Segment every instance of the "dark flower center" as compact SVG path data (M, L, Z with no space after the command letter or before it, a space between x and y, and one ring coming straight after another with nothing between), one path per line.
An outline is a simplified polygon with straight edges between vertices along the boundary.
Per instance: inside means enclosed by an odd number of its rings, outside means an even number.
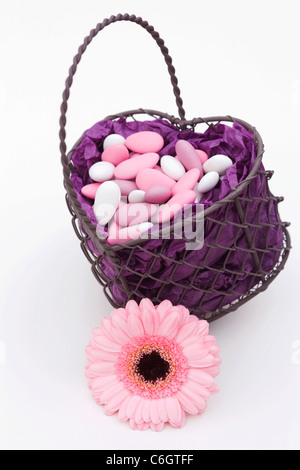
M156 380L163 379L167 376L168 372L169 372L170 366L168 362L162 358L158 352L154 350L151 353L142 355L136 367L137 372L147 381L155 382Z

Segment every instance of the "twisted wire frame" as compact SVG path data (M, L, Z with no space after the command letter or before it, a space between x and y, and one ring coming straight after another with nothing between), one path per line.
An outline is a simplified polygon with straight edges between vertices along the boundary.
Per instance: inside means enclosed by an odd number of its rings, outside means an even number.
M215 203L204 211L204 222L214 223L218 227L217 234L213 242L204 239L205 258L200 265L194 264L188 255L190 251L184 251L180 259L174 259L167 255L167 247L170 240L165 239L158 250L154 253L149 250L145 241L139 240L111 247L97 236L95 225L91 236L91 229L76 209L78 202L68 190L72 184L71 180L65 181L67 192L66 199L72 218L72 223L84 254L90 263L93 274L104 290L105 295L110 303L115 308L123 307L128 300L133 299L139 302L148 292L144 285L150 280L159 285L152 300L155 305L167 298L170 287L178 287L181 292L177 304L185 304L186 296L197 295L200 300L191 312L199 317L211 322L236 309L259 293L265 290L284 267L291 247L290 238L287 228L289 223L281 221L278 210L278 205L284 198L275 196L269 191L268 182L274 172L260 169L263 152L263 146L260 136L255 129L243 121L228 116L209 118L199 118L188 121L184 120L184 128L194 130L199 123L212 126L225 121L229 123L238 122L253 132L257 141L257 157L253 168L247 178L241 183L224 199ZM145 114L149 119L164 118L180 129L182 120L158 111L140 109L112 115L105 118L112 120L124 117L128 120L136 120L137 115ZM282 228L282 245L268 247L268 233L275 225ZM145 255L152 258L146 273L139 273L134 268L134 260ZM170 276L163 281L155 270L157 260L171 264ZM220 248L228 253L222 258L222 265L211 264L207 261L214 250ZM206 270L214 277L211 286L204 288L197 279L201 270ZM234 232L234 240L227 246L220 242L223 230L227 229L229 224ZM231 275L234 279L229 289L225 290L217 283L221 274ZM250 287L247 293L239 292L238 278L247 275ZM115 267L115 276L104 274L103 263L106 256ZM238 270L233 270L230 263L231 255L238 251L242 261ZM178 275L183 266L188 266L191 275L188 282L178 280ZM206 297L212 294L217 297L218 303L212 310L208 310L205 304ZM255 221L248 220L248 210L254 202L258 206ZM263 270L264 256L272 256L272 269ZM251 182L258 179L261 194L253 194ZM127 249L128 256L125 263L120 261L117 251ZM253 257L255 268L249 271L246 265L249 256ZM72 170L72 155L81 139L80 139L69 153L70 175ZM246 237L248 247L240 247L239 240L242 235ZM238 216L238 221L233 221L229 216L233 209ZM262 212L267 213L267 222L259 220ZM274 207L276 220L270 216L270 205ZM217 216L219 207L223 208L222 221ZM126 300L122 302L116 292L116 287ZM260 231L263 227L265 233L263 243L260 237ZM138 281L133 284L128 282L131 275Z

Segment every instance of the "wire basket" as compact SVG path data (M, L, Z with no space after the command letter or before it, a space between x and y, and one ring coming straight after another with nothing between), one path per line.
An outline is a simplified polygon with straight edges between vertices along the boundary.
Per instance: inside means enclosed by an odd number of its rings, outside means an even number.
M268 181L273 175L273 171L266 171L261 163L264 149L261 137L255 128L243 120L227 116L216 116L205 118L185 119L185 113L172 60L163 41L153 27L136 15L120 14L103 21L96 26L85 39L73 61L63 94L60 122L60 147L67 204L72 216L72 223L82 249L98 282L103 286L105 295L114 308L123 307L127 301L133 299L139 302L143 297L149 297L155 305L168 298L174 304L183 304L195 315L210 322L234 310L260 292L264 291L284 267L291 247L289 234L287 230L288 223L281 221L277 206L284 198L275 196L270 192ZM99 135L97 142L98 147L113 127L122 125L132 132L136 127L166 125L179 136L186 139L201 136L205 145L205 136L224 131L239 133L247 148L253 142L253 160L246 175L220 199L204 206L203 219L204 237L202 249L187 250L186 245L192 241L183 235L179 240L174 237L174 223L169 238L163 237L163 227L158 227L155 239L137 240L120 245L111 246L99 234L90 203L80 193L80 189L87 181L85 177L79 178L75 157L83 144L85 132L68 153L65 140L66 113L70 90L78 64L89 43L104 27L119 21L130 21L142 26L154 38L166 61L180 117L175 117L162 112L146 109L132 110L109 116L104 119L106 131ZM207 126L207 132L198 135L196 128L199 124ZM190 212L190 224L197 221L197 214ZM141 115L149 120L139 121Z

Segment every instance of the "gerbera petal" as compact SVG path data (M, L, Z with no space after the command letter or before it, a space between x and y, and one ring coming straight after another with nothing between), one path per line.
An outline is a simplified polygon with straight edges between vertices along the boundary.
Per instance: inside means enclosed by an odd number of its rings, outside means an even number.
M212 377L216 377L220 372L220 367L217 365L212 365L214 366L205 367L205 372L206 372L212 376Z
M168 420L168 416L165 404L165 399L163 398L161 398L157 400L157 407L160 419L162 420L160 421L167 422Z
M174 307L173 306L172 303L168 300L163 300L157 307L156 305L156 309L159 314L160 321L162 321L162 320L169 310Z
M145 334L152 335L153 335L154 331L154 319L151 310L146 306L142 309L141 313L141 317L144 329Z
M127 396L120 406L118 414L119 419L122 421L127 421L128 419L127 414L126 416L126 412L127 406L128 404L131 399L132 395L128 395L130 396Z
M137 425L138 430L144 431L149 429L149 423L144 422Z
M151 300L147 298L143 298L140 302L139 307L141 312L142 311L145 309L147 309L151 311L155 310L155 308Z
M220 350L220 348L216 345L214 345L210 347L210 353L215 356L217 356L219 354Z
M195 382L191 379L189 379L189 383L192 388L193 385L193 390L200 394L202 398L207 399L209 398L211 394L209 390L205 387L196 382Z
M183 343L184 340L194 334L198 325L198 324L197 320L191 320L186 323L182 325L177 335L176 339L179 343Z
M160 432L163 428L164 426L164 422L160 421L159 423L155 423L151 422L150 425L151 429L156 432Z
M219 387L215 384L207 389L209 390L209 391L211 395L216 393L219 392Z
M134 421L134 420L132 417L129 421L131 429L136 430L138 429L138 427Z
M198 410L202 412L206 407L206 401L201 397L199 393L198 393L193 390L193 386L190 384L184 384L181 389L181 393L183 394L191 401L197 406Z
M185 324L190 318L191 317L190 313L188 309L182 305L178 305L177 308L178 311L180 316L181 321L181 325Z
M195 334L196 333L191 333L189 336L182 341L180 343L183 348L185 348L191 345L195 344L199 346L201 346L201 342L199 340L199 335Z
M92 363L95 362L99 362L97 361L101 360L102 355L101 355L102 353L103 352L98 349L97 349L90 344L86 347L86 349L85 351L89 361Z
M151 401L150 406L150 418L152 423L157 424L158 424L161 420L158 410L158 406L157 399L155 399Z
M205 357L201 358L197 358L189 359L189 363L190 367L197 368L205 367L203 368L205 368L210 366L214 364L214 358L211 354L207 354Z
M142 411L143 421L146 422L150 422L150 406L151 400L145 399L143 401Z
M117 360L119 353L106 351L101 349L98 349L97 352L97 360L99 361L103 361L114 362Z
M124 388L123 390L111 397L107 404L105 405L106 407L106 411L111 414L111 413L115 413L119 409L121 404L126 398L129 394L129 392Z
M99 362L99 363L95 363L90 365L89 368L89 370L94 372L97 376L102 376L113 375L115 372L114 362Z
M183 352L188 359L189 361L203 359L208 354L208 350L207 349L202 347L198 344L197 343L193 343L188 346L183 348Z
M121 349L121 345L103 335L96 336L94 340L97 345L98 345L100 349L110 352L114 352L119 353Z
M209 387L214 385L214 380L212 376L205 371L198 369L191 368L188 373L188 377L197 383L198 383L204 386Z
M158 334L164 336L168 338L173 338L176 334L178 330L180 319L179 313L175 310L172 310L174 311L168 313L163 319L158 329Z
M92 333L92 337L94 337L100 334L100 335L103 334L103 330L101 328L97 327L95 327L94 329L93 327Z
M143 398L141 396L135 395L131 395L131 397L127 405L126 410L126 414L129 419L134 417L135 411L139 403Z
M111 320L106 317L103 317L101 321L102 333L107 335L109 338L113 339L112 334L111 336L111 331L112 325Z
M190 398L185 395L180 389L176 394L176 396L178 399L182 408L188 413L192 415L197 415L198 413L198 409L197 407Z
M128 316L127 323L128 331L129 331L132 337L144 336L144 329L142 324L139 318L133 314L131 314Z
M140 310L138 305L136 301L132 300L129 300L126 305L126 309L128 314L133 314L137 316L140 316Z
M209 330L209 323L205 320L200 320L199 323L199 334L202 335L207 335Z
M93 391L100 390L98 391L103 391L107 388L111 387L118 383L119 381L116 375L110 375L106 376L98 377L93 380L93 384L92 387Z
M181 416L179 421L175 423L171 422L170 423L173 427L178 428L182 428L185 423L185 415L186 417L184 410L181 409Z
M121 318L126 321L128 315L127 314L127 310L124 308L117 308L119 309L114 309L111 313L111 317L110 315L111 321L114 317Z
M179 423L181 418L181 409L180 404L176 396L165 397L165 404L168 417L169 421L173 423Z
M138 425L144 422L142 413L143 405L143 400L141 400L137 406L135 411L134 418L135 421L137 425Z
M130 334L128 333L127 322L127 317L126 319L116 316L115 315L112 319L112 322L114 327L122 337L124 341L124 345L130 338Z
M107 403L110 401L111 397L115 396L122 392L123 392L124 388L123 383L122 385L119 381L118 383L112 386L107 388L102 392L101 391L100 399L102 403ZM94 387L93 390L94 392Z

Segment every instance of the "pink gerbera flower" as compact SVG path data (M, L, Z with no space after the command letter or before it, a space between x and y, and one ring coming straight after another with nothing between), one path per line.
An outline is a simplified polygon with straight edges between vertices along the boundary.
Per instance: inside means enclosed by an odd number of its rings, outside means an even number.
M189 312L184 306L174 306L167 300L156 306L148 299L143 299L139 305L133 299L127 303L126 308L120 308L113 311L110 318L103 318L102 327L93 329L92 339L86 350L88 361L85 374L89 379L89 386L98 405L104 405L106 414L110 415L118 412L119 418L123 421L129 420L132 429L144 430L150 428L159 432L167 422L176 427L183 427L186 413L194 415L205 411L207 397L218 391L213 378L219 373L219 350L214 337L208 334L209 324L204 320L200 320Z

